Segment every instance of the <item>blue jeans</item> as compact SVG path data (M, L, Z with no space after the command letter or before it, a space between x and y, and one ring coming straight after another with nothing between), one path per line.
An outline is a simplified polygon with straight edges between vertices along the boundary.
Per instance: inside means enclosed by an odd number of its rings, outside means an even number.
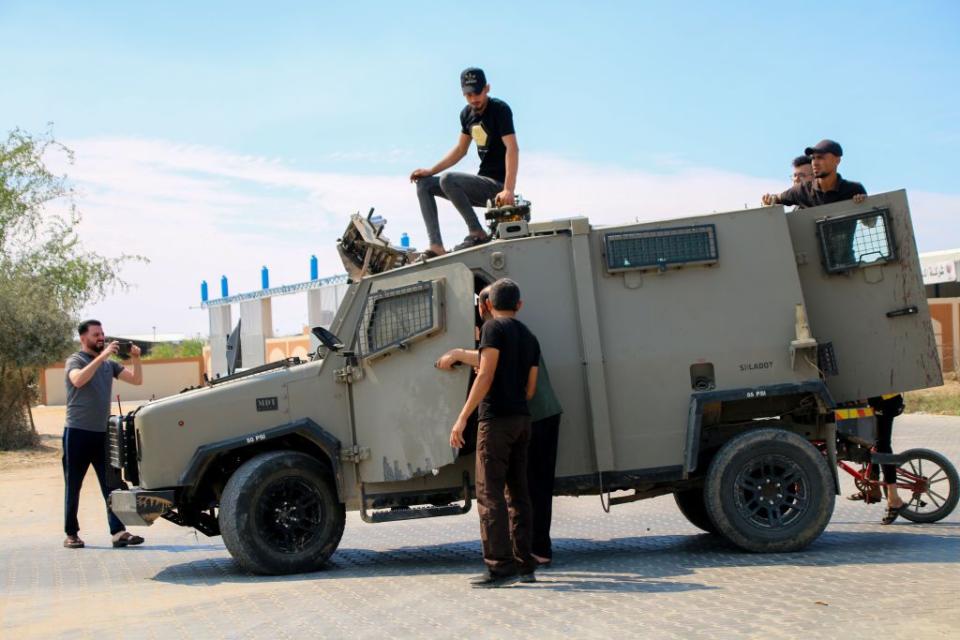
M106 503L112 489L119 488L109 486L107 478L105 445L106 441L106 433L65 427L63 437L63 463L65 482L65 534L75 536L80 531L77 516L81 487L89 466L93 464L100 486L101 492ZM107 517L111 535L125 530L124 526L107 505Z
M449 200L462 216L472 234L480 234L484 231L473 208L475 206L485 206L488 200L492 200L503 188L502 183L487 177L462 173L448 172L438 176L432 176L418 180L416 184L419 203L431 245L443 246L438 217L438 211L435 197L439 196Z

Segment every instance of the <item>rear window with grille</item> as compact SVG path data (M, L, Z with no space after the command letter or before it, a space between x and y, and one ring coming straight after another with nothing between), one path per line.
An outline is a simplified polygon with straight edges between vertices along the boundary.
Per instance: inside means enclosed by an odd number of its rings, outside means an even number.
M897 258L889 221L889 210L879 209L871 212L834 218L826 218L817 221L817 231L820 243L823 263L829 273L844 272L853 268L889 262Z
M422 282L417 284L371 293L366 300L359 335L359 351L362 356L381 354L396 348L401 348L408 342L430 334L439 329L441 325L439 298L441 293L440 282Z
M670 228L607 233L604 238L607 268L609 272L633 270L665 269L670 266L715 264L718 260L718 253L715 224Z

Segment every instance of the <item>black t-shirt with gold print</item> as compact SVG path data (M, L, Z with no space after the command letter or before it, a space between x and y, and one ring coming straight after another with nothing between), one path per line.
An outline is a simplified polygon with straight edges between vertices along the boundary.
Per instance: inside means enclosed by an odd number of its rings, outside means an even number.
M504 101L490 97L483 113L477 113L468 105L461 112L460 117L462 133L471 137L476 144L481 161L479 175L491 178L501 183L505 181L505 146L502 140L503 136L515 134L512 112L510 108Z

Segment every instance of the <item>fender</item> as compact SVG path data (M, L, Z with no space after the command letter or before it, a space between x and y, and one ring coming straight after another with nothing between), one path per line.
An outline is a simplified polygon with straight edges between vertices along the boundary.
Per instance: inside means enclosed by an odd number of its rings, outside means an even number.
M691 394L687 431L684 470L685 476L696 470L701 437L703 408L706 403L720 401L746 400L790 395L811 394L819 397L826 407L832 409L835 404L824 382L818 380L796 383L790 383L735 389L699 392ZM836 478L836 459L830 461L832 472Z
M264 430L251 433L208 444L197 448L185 470L180 476L179 485L185 487L193 487L202 477L215 458L227 452L255 444L259 444L293 434L303 437L318 447L327 455L333 467L338 497L343 500L343 477L340 459L340 441L309 418L303 418L295 421Z

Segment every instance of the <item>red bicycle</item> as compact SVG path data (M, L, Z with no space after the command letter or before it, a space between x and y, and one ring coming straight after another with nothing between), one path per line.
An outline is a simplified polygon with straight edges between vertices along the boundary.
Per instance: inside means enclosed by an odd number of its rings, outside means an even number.
M843 457L837 460L839 467L852 476L856 487L866 496L877 493L885 485L873 476L879 476L879 465L896 465L896 488L903 493L904 506L898 514L911 522L924 523L936 522L951 514L960 499L960 478L953 464L942 454L928 449L916 448L896 454L882 454L852 442L845 449ZM845 459L855 464L859 463L859 468L852 466Z

